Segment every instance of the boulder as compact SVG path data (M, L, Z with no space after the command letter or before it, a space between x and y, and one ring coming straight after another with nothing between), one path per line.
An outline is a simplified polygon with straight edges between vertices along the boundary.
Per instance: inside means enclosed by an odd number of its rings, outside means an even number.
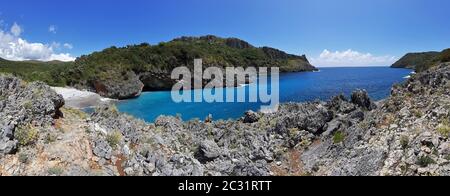
M93 152L96 156L103 158L107 160L110 160L112 156L112 148L106 141L102 140L97 140L94 145Z
M102 96L115 99L119 99L119 100L132 98L140 96L144 87L144 85L140 80L138 76L134 72L130 71L119 76L111 76L110 78L98 80L93 83L94 88L97 93ZM115 74L118 75L120 74Z
M17 141L13 140L0 140L0 158L2 155L11 154L12 154L16 152L17 151L18 143Z
M356 105L366 110L370 111L377 108L374 102L372 101L371 100L367 92L368 91L362 90L356 90L358 91L354 91L351 96L351 102Z
M341 94L341 95L333 97L327 104L327 107L330 109L339 113L347 114L355 110L357 110L356 109L355 105L351 103L346 99L344 95Z
M259 113L254 112L250 110L249 112L248 110L245 114L243 121L245 123L254 123L259 121L260 117L258 114Z
M222 155L222 150L214 141L206 140L202 142L201 142L200 146L196 155L196 158L201 162L208 162L213 160L217 158L221 155Z
M317 103L307 103L303 104L290 104L282 105L278 111L279 119L276 124L275 129L278 133L284 135L289 132L289 129L295 128L301 130L305 130L316 135L320 135L321 133L325 131L324 128L328 122L330 122L334 117L334 112L328 109L321 104Z
M337 119L335 120L334 120L330 122L326 125L326 130L323 134L323 136L329 136L333 134L337 131L343 126L342 123L343 122L339 122L341 121Z
M12 124L5 126L4 127L0 129L1 133L0 136L1 138L14 139L14 132L15 126Z

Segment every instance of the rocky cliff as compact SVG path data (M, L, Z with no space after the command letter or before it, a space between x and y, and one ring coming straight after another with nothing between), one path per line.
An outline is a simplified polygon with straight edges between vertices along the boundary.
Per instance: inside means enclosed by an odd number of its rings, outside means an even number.
M0 109L2 124L2 146L13 146L0 151L0 175L192 175L196 176L211 175L244 175L248 176L275 175L450 175L450 91L450 64L442 64L430 70L417 74L403 84L393 87L391 97L379 103L372 102L366 92L362 90L355 91L350 98L337 96L326 102L294 103L282 104L278 112L267 114L249 111L239 120L215 121L208 117L204 122L196 120L185 122L176 117L160 116L153 125L118 112L114 106L105 106L97 108L95 112L89 115L79 111L62 108L57 112L62 100L50 90L44 92L55 98L43 99L36 103L30 104L38 111L26 110L21 102L0 102L11 106ZM31 87L43 85L36 84L11 85L11 82L2 82L2 88L15 93L1 94L7 99L30 100ZM44 120L29 124L29 118L19 118L24 115L35 115L34 118ZM30 142L21 142L24 138L35 138ZM11 77L1 81L18 81ZM11 129L7 124L15 124ZM10 143L16 145L3 145Z

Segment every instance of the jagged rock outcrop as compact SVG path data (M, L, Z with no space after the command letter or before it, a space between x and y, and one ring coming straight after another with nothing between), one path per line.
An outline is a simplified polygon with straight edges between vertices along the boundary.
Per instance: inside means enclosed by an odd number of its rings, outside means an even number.
M394 87L391 96L380 104L378 108L368 113L364 120L347 128L341 129L340 134L331 139L321 138L319 144L310 146L302 155L302 159L306 172L316 175L446 175L450 175L450 157L446 149L450 142L448 138L450 131L448 124L450 116L449 107L449 101L450 69L449 64L443 64L426 72L415 75L405 83Z
M254 48L254 46L253 46L247 42L236 38L229 38L225 40L225 44L230 47L240 49Z
M139 78L134 72L130 71L118 76L113 75L107 79L100 80L96 80L93 84L95 90L99 95L103 97L107 97L115 99L125 99L132 98L140 96L141 93L144 87L144 85Z
M176 80L172 80L168 74L168 73L161 72L159 73L145 72L140 74L139 80L142 82L144 86L143 90L146 91L161 91L171 89L177 82Z
M220 176L224 175L253 176L282 175L444 175L450 175L450 91L450 64L442 65L414 76L406 82L393 88L391 97L377 104L373 103L365 91L357 89L349 99L342 95L334 97L329 102L291 103L280 105L279 110L273 113L248 112L239 120L215 121L211 119L206 122L194 121L184 122L177 117L162 116L151 124L121 113L113 106L106 105L98 108L89 116L81 111L62 109L63 117L54 122L52 118L56 113L53 109L44 114L49 123L35 124L40 134L35 143L25 146L20 146L0 159L0 175L143 175L160 176L181 175L200 176L207 175ZM10 78L0 80L1 88L21 95L27 95L27 85L21 85L17 79ZM34 104L53 103L54 109L61 105L59 99L35 102ZM14 135L8 129L2 128L2 137ZM27 120L17 119L18 124L26 124ZM8 145L0 145L1 149L9 150ZM44 88L40 83L29 86ZM11 122L2 116L2 122ZM29 110L25 115L33 115ZM45 96L55 97L51 93Z
M27 129L30 129L35 126L44 126L51 125L54 118L58 117L61 114L59 110L64 104L62 96L57 94L46 85L40 82L32 83L28 85L22 81L14 77L0 76L0 157L6 154L14 153L17 149L19 143L23 143L25 139L34 139L29 135L25 135L26 137L17 138L18 128L28 125Z
M259 121L260 117L258 113L251 111L247 111L244 116L243 121L245 123L254 123Z
M376 109L376 107L375 103L371 100L366 91L362 90L357 90L353 92L351 96L351 102L356 105L366 110L372 111L370 110Z

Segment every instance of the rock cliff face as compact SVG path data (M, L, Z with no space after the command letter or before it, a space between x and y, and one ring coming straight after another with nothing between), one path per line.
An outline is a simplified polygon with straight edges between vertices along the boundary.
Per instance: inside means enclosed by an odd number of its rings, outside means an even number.
M426 72L419 73L403 84L393 87L391 97L379 103L372 102L366 92L362 90L355 91L349 100L344 96L337 96L326 102L294 103L283 104L277 112L268 114L249 111L239 120L215 121L208 117L204 122L198 121L183 122L177 117L160 116L153 125L118 112L114 106L102 106L90 115L75 110L61 109L64 118L54 119L55 109L62 102L52 99L46 100L50 112L38 113L36 118L45 117L47 123L36 124L35 128L38 136L35 142L20 145L10 152L3 151L0 160L0 175L192 175L196 176L211 175L243 175L247 176L286 175L450 175L450 91L450 64L443 64ZM11 92L20 92L28 87L20 87L2 82L3 89L18 89ZM18 128L12 132L2 126L2 135L17 135ZM3 124L10 124L10 118L5 119L3 113L11 113L5 108L1 110ZM19 119L17 124L28 124ZM7 136L7 141L16 141Z
M103 80L97 80L93 82L93 86L95 90L100 96L104 97L108 97L118 99L125 99L132 98L140 96L141 93L144 87L144 85L141 81L139 77L133 72L126 72L125 74L116 77Z

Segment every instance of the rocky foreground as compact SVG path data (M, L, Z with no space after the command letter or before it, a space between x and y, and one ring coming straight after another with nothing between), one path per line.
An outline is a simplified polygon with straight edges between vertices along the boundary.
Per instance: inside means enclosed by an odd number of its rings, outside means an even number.
M171 175L249 175L253 176L282 175L450 175L450 66L443 64L438 67L416 75L403 84L393 87L391 97L377 104L371 101L366 92L361 90L354 92L350 99L338 95L328 102L292 103L281 105L279 112L268 114L247 112L242 119L235 121L214 121L210 119L185 122L175 117L161 116L153 125L118 112L114 106L101 107L89 115L77 110L64 108L64 99L42 83L27 84L15 78L4 76L0 78L0 175L148 175L152 176Z

